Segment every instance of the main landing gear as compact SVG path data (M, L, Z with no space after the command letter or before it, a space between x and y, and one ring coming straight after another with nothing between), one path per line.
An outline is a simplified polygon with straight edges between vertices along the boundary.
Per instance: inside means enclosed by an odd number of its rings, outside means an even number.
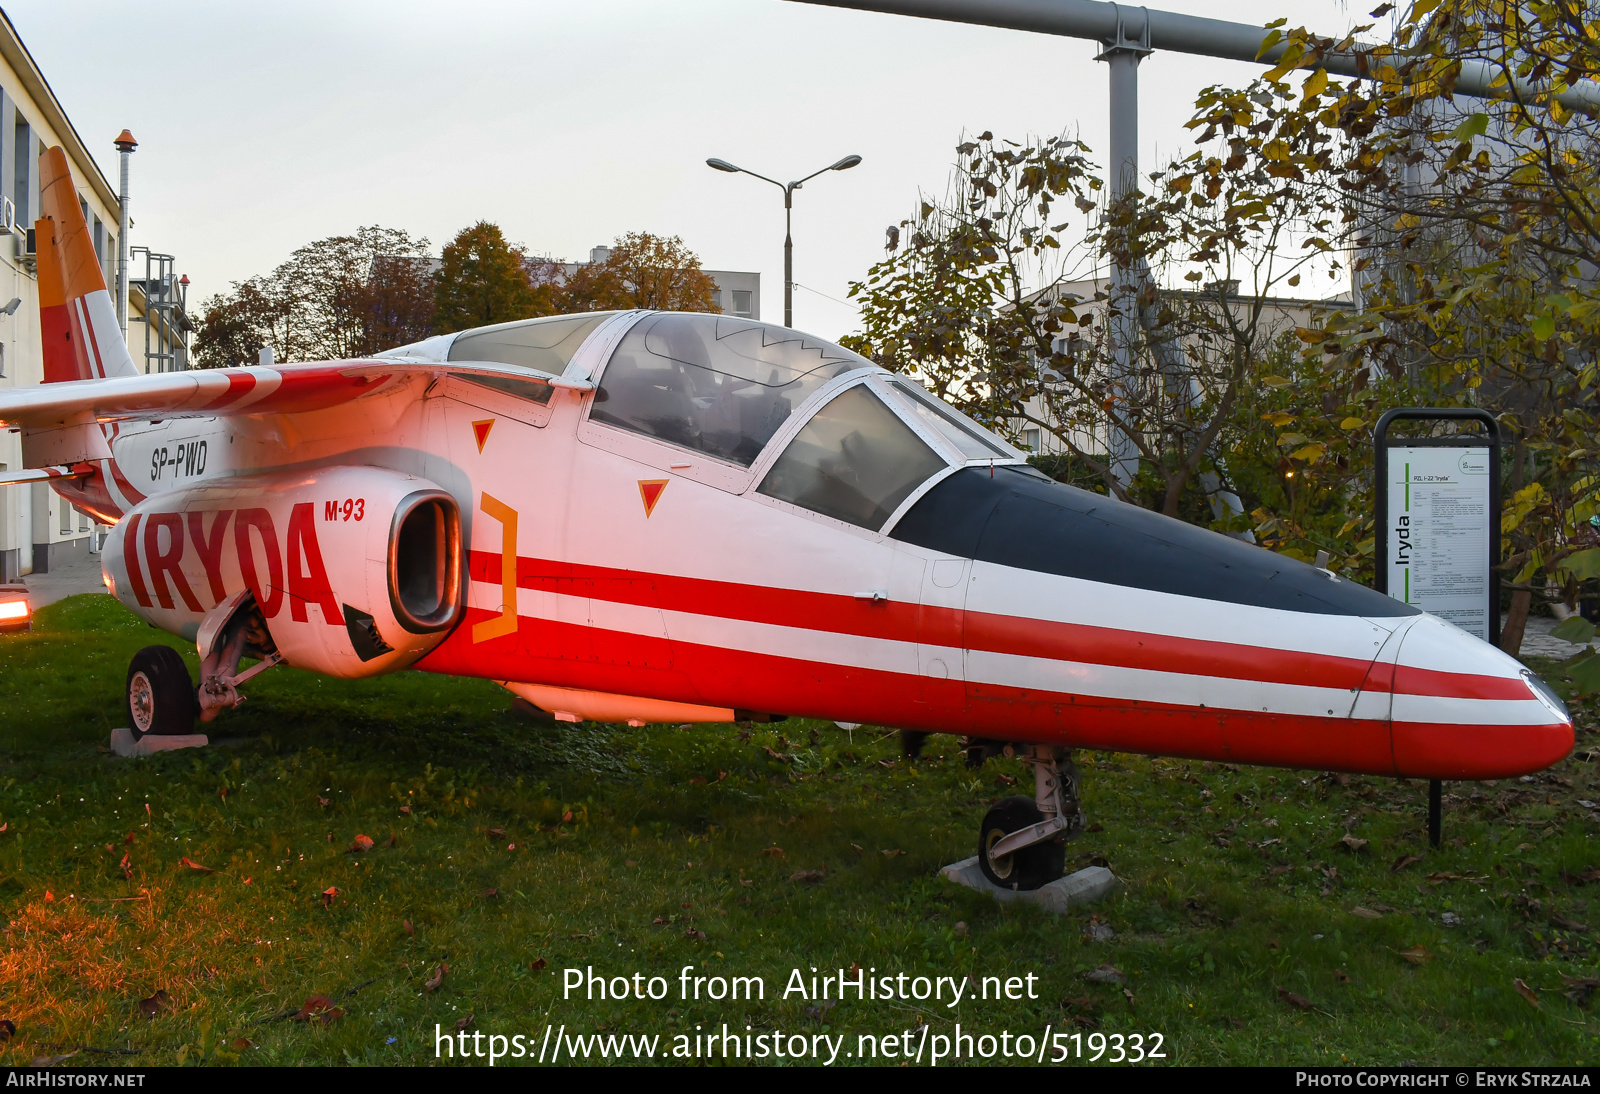
M181 655L170 646L156 645L143 648L131 660L126 681L126 700L130 727L135 741L146 735L186 735L193 732L196 720L209 724L221 711L236 708L246 700L236 687L282 661L252 595L246 591L222 602L202 621L196 641L202 659L200 688L195 689ZM260 658L257 664L241 673L237 668L243 656Z
M1025 746L1024 761L1033 765L1035 776L1035 798L1007 797L993 806L985 816L980 829L978 860L984 876L995 885L1014 890L1034 890L1063 876L1065 863L1065 843L1084 829L1086 820L1078 801L1078 773L1070 759L1058 759L1056 747L1047 745ZM1016 746L1005 745L1003 750L1006 755L1016 755Z

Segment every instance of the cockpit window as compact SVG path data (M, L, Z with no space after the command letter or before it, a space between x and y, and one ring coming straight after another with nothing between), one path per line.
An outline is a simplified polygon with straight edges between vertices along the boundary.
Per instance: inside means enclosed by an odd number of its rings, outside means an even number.
M532 369L560 377L587 336L616 312L597 312L578 315L534 319L464 334L454 340L449 351L448 360L493 362Z
M969 460L1013 459L1014 455L992 438L987 437L972 424L963 420L949 408L921 389L898 379L893 382L893 388L902 398L902 402L925 427L938 434L953 445Z
M948 465L863 383L847 389L817 412L788 445L757 489L761 494L876 531L915 488Z
M795 408L827 380L871 363L837 346L788 329L720 315L667 313L648 317L631 328L607 364L594 399L591 419L628 429L748 467Z

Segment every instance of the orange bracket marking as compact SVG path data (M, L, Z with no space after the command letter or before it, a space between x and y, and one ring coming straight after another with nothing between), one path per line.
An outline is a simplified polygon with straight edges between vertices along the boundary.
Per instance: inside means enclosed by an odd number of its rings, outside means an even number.
M496 419L477 420L471 423L477 446L479 452L482 453L491 429Z
M639 480L638 485L647 520L654 510L670 480L665 479L657 480Z
M517 595L517 511L485 492L481 497L480 507L484 514L502 523L502 572L501 579L503 602L499 617L474 624L472 631L472 640L474 644L515 633L518 628Z

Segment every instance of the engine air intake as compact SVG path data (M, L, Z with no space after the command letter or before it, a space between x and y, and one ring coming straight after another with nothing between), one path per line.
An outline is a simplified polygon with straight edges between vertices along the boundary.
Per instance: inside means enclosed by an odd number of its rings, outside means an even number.
M390 599L397 620L411 633L430 633L451 628L459 617L463 599L463 560L460 511L455 499L440 490L417 491L402 499L395 511L390 537L389 578Z

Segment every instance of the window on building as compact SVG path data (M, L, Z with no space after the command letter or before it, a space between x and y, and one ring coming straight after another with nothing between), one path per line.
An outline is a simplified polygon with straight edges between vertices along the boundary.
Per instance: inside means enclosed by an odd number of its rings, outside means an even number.
M80 510L78 513L78 532L89 532L90 528L89 516Z
M97 257L103 264L105 257L105 236L104 225L98 216L94 216L92 226L93 243Z
M948 465L864 384L850 387L817 412L793 439L761 483L758 492L868 529L878 529L918 485Z
M1035 452L1039 452L1039 447L1040 431L1036 428L1022 430L1022 436L1023 446L1029 450Z
M633 326L605 366L590 418L749 467L775 432L807 397L830 378L870 365L866 360L838 346L782 329L720 315L665 313L648 317Z
M752 318L752 291L733 290L731 294L733 302L733 314L743 318Z
M720 290L714 290L710 295L710 302L713 310L720 312L722 309L722 295Z
M14 154L13 173L16 213L19 224L31 227L35 219L30 186L32 155L32 138L30 126L19 117L15 127L13 150Z
M6 378L5 367L6 362L5 355L5 343L0 342L0 379Z
M64 536L71 533L71 527L72 507L63 499L57 498L57 502L60 513L60 531Z

